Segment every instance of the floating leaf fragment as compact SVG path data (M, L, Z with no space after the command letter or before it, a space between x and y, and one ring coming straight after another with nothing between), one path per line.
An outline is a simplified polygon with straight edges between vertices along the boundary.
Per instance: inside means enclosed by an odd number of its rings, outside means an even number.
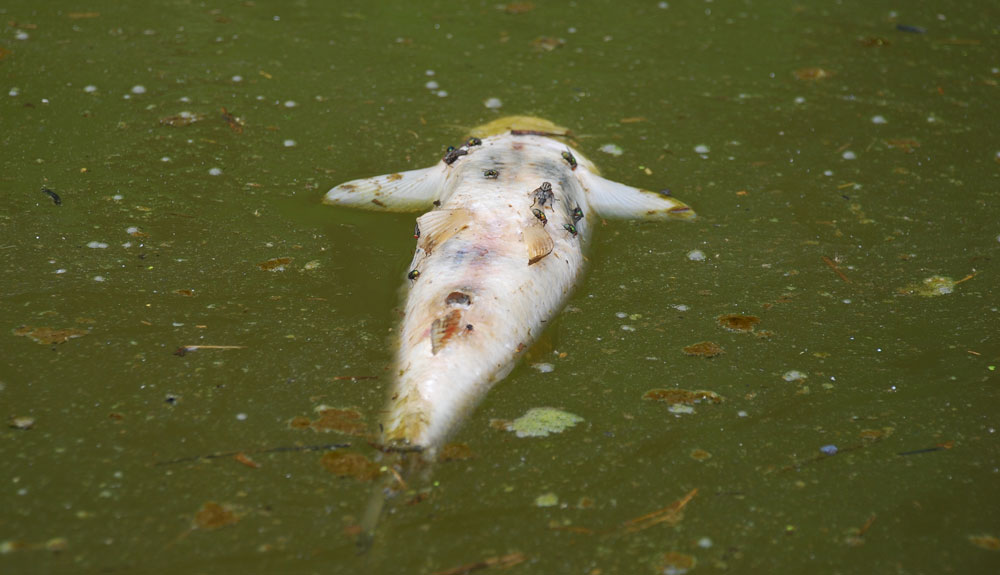
M701 449L694 449L690 454L691 458L699 461L703 461L711 458L713 456L705 450Z
M320 460L321 465L329 472L340 477L350 477L362 481L370 481L379 476L380 472L379 466L361 454L337 451L324 453Z
M705 390L692 391L681 389L653 389L648 391L643 395L643 399L647 400L664 402L672 404L683 404L692 405L703 401L717 404L722 402L723 398L714 392Z
M71 328L63 329L57 329L46 327L37 327L23 326L12 331L15 335L28 337L41 345L59 344L63 343L70 339L82 337L90 331Z
M285 266L289 264L293 261L293 258L285 257L278 257L280 258L275 258L256 264L261 270L274 272L285 271Z
M510 428L518 437L544 437L554 433L559 433L583 421L583 418L574 414L553 408L544 407L530 409L525 414L511 423Z
M240 518L236 512L228 505L221 505L215 502L206 502L196 514L193 523L193 527L199 529L212 530L216 529L237 523Z
M1000 538L992 535L970 535L968 538L971 543L981 548L993 551L1000 551Z
M704 341L684 347L682 351L685 355L709 358L718 356L726 352L724 350L721 346L712 342Z
M557 495L553 492L549 492L541 495L535 498L534 502L535 506L540 507L552 507L558 505L559 499Z
M744 333L753 331L755 325L761 322L759 317L739 314L727 314L718 317L717 321L720 326L729 331L740 333Z
M561 38L556 38L548 36L541 36L533 40L531 44L536 51L552 51L563 46L565 44L565 40Z
M954 292L954 286L958 283L946 276L932 276L922 280L921 284L913 284L901 290L903 293L919 295L925 297L932 297L950 294Z
M27 430L32 428L35 423L35 418L27 416L15 416L10 418L8 425L8 427L15 429Z

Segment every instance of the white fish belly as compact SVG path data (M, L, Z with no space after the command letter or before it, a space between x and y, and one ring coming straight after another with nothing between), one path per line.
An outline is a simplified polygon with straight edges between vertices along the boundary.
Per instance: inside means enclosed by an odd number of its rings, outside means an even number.
M487 140L483 149L454 169L442 194L441 213L456 214L453 221L430 231L438 236L421 238L411 269L418 271L407 296L397 358L397 377L384 427L384 440L391 446L435 450L493 385L509 373L523 351L527 349L564 304L583 269L587 224L573 218L573 209L586 210L584 191L560 156L549 152L546 162L525 161L523 140L519 151ZM534 262L530 243L540 237L551 238L551 249ZM540 204L537 191L544 182L552 186L552 198ZM499 170L499 178L483 177L488 170Z

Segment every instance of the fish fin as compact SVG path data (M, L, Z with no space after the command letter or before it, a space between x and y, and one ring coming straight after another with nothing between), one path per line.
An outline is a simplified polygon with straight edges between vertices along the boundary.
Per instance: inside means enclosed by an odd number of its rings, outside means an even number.
M323 203L364 209L400 212L417 211L428 208L438 197L448 173L444 164L440 163L429 168L382 175L370 178L353 180L339 185L328 191L324 198Z
M436 355L447 342L460 330L461 318L462 314L461 310L455 309L440 318L435 319L432 323L430 331L432 354Z
M694 219L695 213L688 205L671 197L612 181L592 173L581 171L580 178L587 192L590 206L599 216L612 218L641 219L655 220L660 219Z
M467 227L472 222L472 213L465 209L456 209L452 210L435 210L424 214L417 218L417 226L420 231L420 238L417 246L429 254L435 247L444 243L459 231Z
M554 243L551 237L543 227L538 225L532 225L524 230L523 235L527 250L529 266L536 263L553 251Z

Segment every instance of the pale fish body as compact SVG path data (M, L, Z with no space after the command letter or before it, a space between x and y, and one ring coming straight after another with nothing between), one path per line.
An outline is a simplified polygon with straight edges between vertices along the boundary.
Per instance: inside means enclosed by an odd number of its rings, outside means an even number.
M659 219L695 217L690 207L672 198L609 181L599 176L592 162L554 137L565 131L540 119L516 117L490 123L482 139L473 138L429 168L351 181L329 190L325 203L385 211L411 211L434 208L417 219L417 246L409 274L404 316L398 335L395 380L383 424L383 441L387 447L435 452L494 384L503 379L564 304L584 270L584 255L594 224L601 217Z

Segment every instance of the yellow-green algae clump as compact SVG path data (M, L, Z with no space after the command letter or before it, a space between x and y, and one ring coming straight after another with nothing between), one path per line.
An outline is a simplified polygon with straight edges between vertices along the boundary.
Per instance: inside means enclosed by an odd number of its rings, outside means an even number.
M574 414L553 408L545 407L531 409L519 418L514 420L510 425L509 430L515 432L518 437L544 437L554 433L558 433L583 421L583 418Z

